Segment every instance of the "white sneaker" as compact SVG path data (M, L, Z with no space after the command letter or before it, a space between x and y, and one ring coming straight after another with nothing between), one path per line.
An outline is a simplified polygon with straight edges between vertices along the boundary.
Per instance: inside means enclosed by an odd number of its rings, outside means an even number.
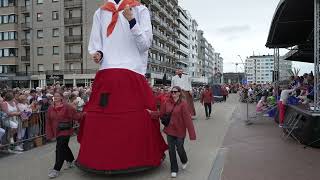
M185 170L187 168L188 164L188 162L184 164L182 164L182 169Z
M177 173L176 172L172 172L171 174L171 178L176 178L177 177Z
M18 151L20 152L25 150L19 145L14 147L16 148L13 150Z
M66 162L67 167L65 168L68 169L72 169L74 167L74 163L72 162Z
M59 171L53 170L52 170L48 173L48 177L51 179L55 178L59 176Z

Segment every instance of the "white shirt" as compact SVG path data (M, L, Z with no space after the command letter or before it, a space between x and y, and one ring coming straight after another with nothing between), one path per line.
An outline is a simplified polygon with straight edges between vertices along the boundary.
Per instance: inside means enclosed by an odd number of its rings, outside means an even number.
M192 90L191 81L188 75L186 75L182 74L181 78L177 75L176 75L172 78L171 87L178 86L183 90L186 91L190 91Z
M295 91L295 89L289 89L291 90L287 89L286 90L282 90L280 96L280 101L282 101L282 103L286 104L287 99L289 98L289 94Z
M88 48L90 55L98 51L103 51L103 58L100 66L100 70L104 69L117 68L128 69L143 75L145 75L147 67L148 59L148 50L152 44L152 40L153 36L149 10L145 6L141 5L132 8L134 16L136 20L135 26L131 29L128 21L123 15L121 10L119 13L119 17L115 27L111 35L107 38L107 28L111 21L112 17L112 12L106 11L99 8L95 13L93 18L93 22L91 34ZM116 8L118 5L112 0L108 1L116 4ZM120 1L119 5L122 3Z

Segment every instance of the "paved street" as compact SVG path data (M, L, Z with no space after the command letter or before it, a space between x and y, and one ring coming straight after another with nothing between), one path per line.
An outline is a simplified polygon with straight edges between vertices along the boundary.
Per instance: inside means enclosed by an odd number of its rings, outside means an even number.
M180 172L177 179L190 180L207 180L217 153L220 148L229 125L232 114L238 105L237 96L232 94L226 103L218 103L213 106L213 117L209 120L205 120L204 109L200 105L200 103L196 103L198 118L194 121L196 128L198 140L194 142L186 141L186 150L190 160L190 166L185 170ZM55 153L54 155L55 143L50 144L18 155L13 155L1 158L0 161L0 180L7 180L12 179L17 180L42 180L47 178L48 169L53 167ZM170 169L168 155L166 161L158 168L154 170L136 174L111 177L91 175L83 172L76 168L69 170L63 170L59 179L64 180L82 180L117 179L121 180L132 179L151 179L155 180L170 179ZM74 153L76 154L79 147L74 137L70 144Z

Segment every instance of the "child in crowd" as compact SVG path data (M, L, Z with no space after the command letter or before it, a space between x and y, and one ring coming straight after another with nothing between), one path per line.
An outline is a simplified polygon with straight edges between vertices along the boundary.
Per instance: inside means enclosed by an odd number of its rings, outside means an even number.
M266 110L268 106L267 105L266 97L264 96L263 95L257 104L256 107L256 112L261 112L265 110L265 108Z

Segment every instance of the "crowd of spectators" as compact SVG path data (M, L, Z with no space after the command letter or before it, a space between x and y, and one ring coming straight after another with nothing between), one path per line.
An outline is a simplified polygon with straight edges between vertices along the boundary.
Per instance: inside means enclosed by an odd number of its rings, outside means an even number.
M63 93L65 102L70 104L79 111L82 111L85 104L89 99L91 91L90 87L83 87L67 88L56 83L55 85L42 88L37 87L36 89L21 89L17 88L13 89L3 89L0 91L1 95L0 100L0 149L6 149L12 151L18 151L20 152L24 150L23 145L25 141L39 136L44 135L45 123L40 120L45 120L46 112L53 101L53 94L58 91ZM8 144L11 146L4 146L4 144Z
M311 107L314 99L314 77L312 72L308 74L306 73L302 76L291 76L288 80L280 81L277 89L275 88L275 84L263 84L265 85L256 84L246 85L240 86L239 91L240 97L240 101L252 103L255 102L257 103L256 109L257 113L262 111L267 110L271 107L275 107L276 104L278 104L277 108L279 112L279 126L283 127L285 112L285 104L305 104Z

